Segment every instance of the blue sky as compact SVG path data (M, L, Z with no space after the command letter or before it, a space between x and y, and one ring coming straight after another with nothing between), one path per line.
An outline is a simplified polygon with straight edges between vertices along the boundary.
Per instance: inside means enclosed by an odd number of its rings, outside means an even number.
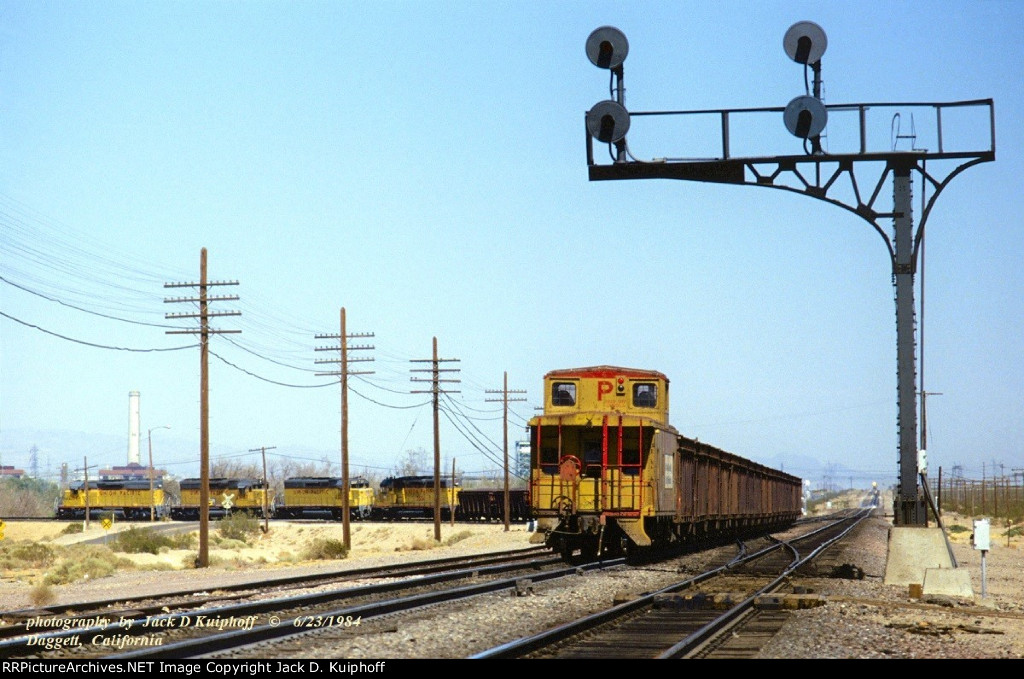
M509 421L512 442L541 401L542 375L552 369L603 364L658 369L672 380L672 421L683 433L812 479L840 465L857 483L897 478L895 316L887 250L870 225L840 208L785 191L665 180L588 182L585 158L583 113L608 94L608 74L587 62L584 41L600 25L616 25L629 39L626 104L634 111L783 106L804 91L803 70L784 55L781 37L797 21L816 21L829 35L823 68L826 103L995 101L996 161L969 169L944 189L928 222L924 367L928 402L929 465L972 475L1024 468L1021 213L1024 5L1014 1L958 2L27 2L12 0L0 9L0 311L0 355L0 453L3 463L26 467L33 441L50 467L82 459L57 432L76 432L104 440L96 464L125 461L129 391L141 392L142 429L171 426L153 435L159 463L182 477L198 474L199 350L132 352L90 346L164 350L193 343L188 336L166 334L165 313L189 310L162 300L185 293L163 288L165 282L198 280L200 249L208 248L210 279L239 281L216 292L240 296L213 309L242 311L215 324L243 332L213 339L211 365L211 442L216 456L256 459L248 449L274 445L274 455L337 460L340 392L317 375L316 333L338 333L339 308L346 307L349 332L374 332L372 374L352 381L349 436L353 466L387 471L411 448L432 449L431 411L411 379L437 336L441 357L460 359L440 432L443 455L468 473L497 469L503 429L494 393L507 370L510 388L528 390ZM629 136L630 149L643 158L679 155L696 139L637 120ZM800 153L779 119L751 129L775 153ZM930 123L914 119L923 139Z

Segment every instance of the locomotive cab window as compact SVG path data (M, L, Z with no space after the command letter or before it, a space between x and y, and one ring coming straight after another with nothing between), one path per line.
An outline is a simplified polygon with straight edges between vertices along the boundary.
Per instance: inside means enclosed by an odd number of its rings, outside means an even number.
M552 388L551 401L553 406L573 406L576 402L576 383L553 383Z
M652 408L656 406L657 400L657 385L654 383L637 383L633 385L633 403L634 407Z

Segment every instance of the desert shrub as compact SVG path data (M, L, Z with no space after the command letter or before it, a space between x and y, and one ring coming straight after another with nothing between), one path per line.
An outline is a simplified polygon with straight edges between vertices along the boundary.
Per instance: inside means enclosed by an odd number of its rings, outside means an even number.
M409 549L415 551L432 549L440 544L432 539L424 538L414 538L410 544Z
M249 537L260 532L260 521L255 517L243 512L236 512L225 517L220 521L219 528L220 535L225 538L247 542Z
M303 552L303 558L309 560L320 560L343 559L348 556L348 550L345 546L343 541L329 538L317 538L307 545Z
M29 597L35 607L44 607L52 602L57 598L51 587L45 581L38 583L32 587L29 593Z
M119 557L105 546L85 545L68 550L68 554L47 573L44 579L45 584L65 584L85 579L93 579L109 576L119 568L133 568L134 564L129 560Z
M194 532L184 532L168 536L170 541L169 548L178 550L183 549L192 549L196 547L198 542L198 535Z
M23 542L13 543L0 542L0 567L7 569L32 568L45 567L50 565L57 559L57 554L53 547L44 544Z
M971 529L965 526L955 525L951 525L947 527L948 532L953 534L957 534L971 531Z
M473 536L473 531L464 530L454 534L450 536L445 540L445 544L450 546Z
M79 522L75 522L67 525L61 532L61 534L77 534L82 533L84 529L83 524Z
M218 549L229 550L233 550L242 549L248 546L248 543L242 540L230 538L221 538L215 541L216 546Z
M158 554L162 548L169 548L175 543L170 536L159 534L147 529L134 527L119 533L110 549L117 552Z

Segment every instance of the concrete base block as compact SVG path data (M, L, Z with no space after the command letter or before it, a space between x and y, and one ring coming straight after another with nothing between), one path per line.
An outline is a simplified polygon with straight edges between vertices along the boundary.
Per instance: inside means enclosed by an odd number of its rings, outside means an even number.
M905 586L912 583L923 584L926 569L952 569L952 564L942 531L939 527L900 526L891 528L889 534L887 560L884 584Z
M924 595L943 595L960 598L973 599L974 595L969 571L965 568L948 569L944 568L940 569L931 568L926 569L922 589Z

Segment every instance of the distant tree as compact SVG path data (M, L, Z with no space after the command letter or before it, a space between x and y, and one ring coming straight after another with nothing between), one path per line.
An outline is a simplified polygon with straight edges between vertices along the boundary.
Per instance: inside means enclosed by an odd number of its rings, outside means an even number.
M414 450L411 449L406 451L404 456L394 468L394 476L406 476L423 475L428 467L427 461L428 457L427 451L421 447ZM432 473L432 464L429 467Z
M360 470L350 471L350 474L354 477L360 477L367 480L371 487L375 488L379 487L379 483L381 479L380 473L376 470L372 471L367 467L364 467Z
M268 463L268 472L269 482L279 497L283 497L284 483L285 479L300 477L324 477L337 476L331 473L331 463L325 458L319 462L299 461L281 457Z
M178 480L165 478L163 484L163 489L166 502L169 505L176 505L180 504L181 498L180 484Z
M0 480L0 516L53 517L57 502L60 495L60 489L58 485L51 482L33 478L9 478Z
M244 478L259 479L263 478L262 464L251 462L246 462L235 460L217 460L211 463L209 474L211 478Z

